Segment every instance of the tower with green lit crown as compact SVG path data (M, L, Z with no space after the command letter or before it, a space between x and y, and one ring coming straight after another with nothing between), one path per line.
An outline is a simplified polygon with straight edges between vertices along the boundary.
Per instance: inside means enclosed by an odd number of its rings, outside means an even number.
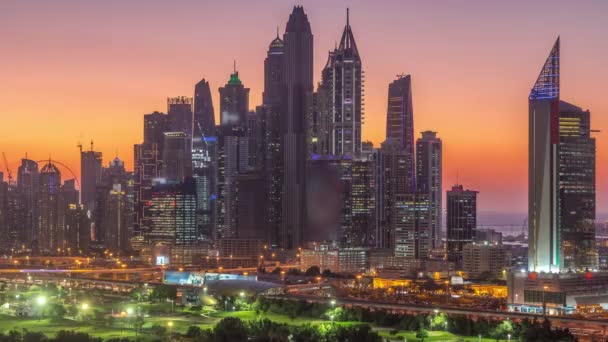
M235 67L234 72L231 74L229 79L225 86L219 88L220 98L220 114L221 126L237 126L245 128L247 123L247 115L249 107L249 88L245 88L239 77L239 74Z

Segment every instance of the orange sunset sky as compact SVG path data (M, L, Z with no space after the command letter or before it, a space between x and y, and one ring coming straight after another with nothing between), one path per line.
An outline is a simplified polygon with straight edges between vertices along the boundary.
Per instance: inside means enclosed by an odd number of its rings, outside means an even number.
M243 83L251 89L250 104L252 109L261 102L264 59L269 42L274 38L277 25L282 33L293 5L303 5L313 28L315 55L315 76L318 80L328 52L340 38L345 22L346 7L350 8L351 22L366 74L364 139L378 144L384 139L387 87L397 73L410 73L413 78L415 131L436 130L444 143L444 191L456 181L457 169L464 186L479 190L479 211L525 212L527 207L527 96L555 39L561 34L562 49L561 98L591 111L597 142L597 176L598 212L608 212L608 108L606 58L608 51L608 1L446 1L283 1L279 0L239 1L125 1L29 0L23 1L0 1L0 150L6 153L14 175L25 152L32 159L54 158L68 164L79 174L78 142L95 141L95 148L103 152L105 165L117 154L132 169L133 144L141 142L143 114L157 110L166 111L167 96L192 95L194 84L203 77L211 82L215 110L218 115L217 89L227 81L235 59Z

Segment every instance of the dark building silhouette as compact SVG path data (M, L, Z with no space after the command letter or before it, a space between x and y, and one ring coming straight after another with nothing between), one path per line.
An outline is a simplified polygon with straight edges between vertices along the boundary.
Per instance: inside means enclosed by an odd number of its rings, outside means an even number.
M416 179L417 191L423 193L428 193L431 207L431 234L432 248L437 248L441 247L442 233L442 178L442 141L437 137L436 132L428 131L424 131L418 139L416 145Z
M96 200L98 209L96 213L95 224L95 237L98 242L102 242L106 248L114 252L128 252L130 249L129 241L132 234L133 211L134 205L133 178L133 174L126 171L123 161L116 157L107 165L109 166L102 169L102 178L97 188L97 196Z
M414 137L414 128L411 81L411 75L401 75L389 85L386 134L386 139L399 142L401 146L406 152L407 156L406 163L406 167L408 171L406 188L408 192L414 192L415 188Z
M209 83L204 79L203 79L195 85L194 106L194 114L193 125L194 137L211 136L215 136L215 120L214 111L211 94Z
M86 208L81 204L75 203L67 204L65 215L65 232L68 254L75 255L85 255L89 252L91 236L91 222L88 216Z
M162 165L162 154L164 143L164 133L170 131L170 125L168 115L159 112L144 115L144 143L134 145L134 213L133 217L134 221L132 234L142 237L145 230L149 228L149 223L144 214L144 204L151 199L151 195L152 181L156 178L161 177Z
M462 185L454 185L451 190L447 190L446 202L447 200L447 216L446 220L447 234L447 250L448 260L460 263L462 259L463 246L474 241L477 224L477 191L469 190L465 190Z
M167 111L171 132L181 132L186 134L190 138L192 137L193 129L193 111L192 107L193 103L193 99L189 97L179 96L180 97L167 98L167 104L168 108Z
M37 197L39 189L39 174L38 163L33 160L26 159L22 159L21 164L18 169L17 182L17 190L22 200L22 215L19 215L23 226L23 228L19 230L19 240L23 243L29 244L36 239L38 212L37 214L38 204L38 198Z
M263 105L256 108L261 130L262 159L265 184L267 219L268 241L273 245L279 245L281 242L280 238L282 217L283 165L282 137L283 133L282 125L284 120L282 102L285 94L284 61L284 43L277 30L277 37L270 43L264 63L264 82Z
M191 148L191 142L187 133L181 132L164 132L164 143L162 159L162 176L170 181L181 182L185 177L189 177L192 175Z
M37 238L39 251L57 254L61 252L64 246L64 205L61 193L61 174L58 168L50 160L40 171L38 198L38 207Z
M267 225L267 215L266 201L259 195L264 193L265 187L263 173L255 171L237 175L236 185L238 200L236 211L237 215L236 230L236 237L240 239L257 239L265 241L269 240Z
M285 54L284 71L286 93L283 106L283 138L282 143L284 167L282 217L282 227L280 237L280 247L291 249L299 247L303 240L307 217L306 180L306 170L308 125L312 115L313 73L313 37L309 21L302 6L295 6L290 16L286 28L283 41Z
M244 128L247 126L247 114L249 110L249 88L245 88L239 77L238 71L235 70L230 76L229 80L225 86L219 88L220 98L220 117L222 126L238 126Z
M102 158L102 152L97 152L92 150L92 143L90 151L81 151L81 175L80 179L81 195L81 202L91 213L95 213L95 199L96 187L101 178Z

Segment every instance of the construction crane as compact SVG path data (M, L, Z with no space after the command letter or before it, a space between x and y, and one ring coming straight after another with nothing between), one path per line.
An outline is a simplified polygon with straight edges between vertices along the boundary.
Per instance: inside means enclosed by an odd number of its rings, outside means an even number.
M6 172L7 170L8 181L9 185L12 184L13 177L12 176L6 156L4 152L2 152L3 159L5 166Z

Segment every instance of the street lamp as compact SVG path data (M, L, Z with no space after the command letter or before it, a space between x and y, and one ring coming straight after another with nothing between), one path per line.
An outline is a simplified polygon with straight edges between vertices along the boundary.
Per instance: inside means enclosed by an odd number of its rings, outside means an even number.
M133 310L130 306L126 311L128 316L131 316L133 314Z
M169 328L169 333L171 336L172 332L173 322L171 321L170 320L167 324Z
M548 288L548 286L543 286L542 299L543 303L543 315L546 319L546 299L545 294L546 296L546 291Z
M334 314L330 315L330 319L332 324L334 323L334 315L332 315Z
M508 341L510 342L511 340L511 334L510 333L506 336L508 336Z
M335 307L336 303L336 300L331 300L330 303L332 306L333 307Z
M245 294L242 290L239 294L239 295L242 299L245 295Z
M40 308L39 315L39 321L43 315L43 307L46 303L46 298L43 296L39 296L38 298L37 296L36 302Z

